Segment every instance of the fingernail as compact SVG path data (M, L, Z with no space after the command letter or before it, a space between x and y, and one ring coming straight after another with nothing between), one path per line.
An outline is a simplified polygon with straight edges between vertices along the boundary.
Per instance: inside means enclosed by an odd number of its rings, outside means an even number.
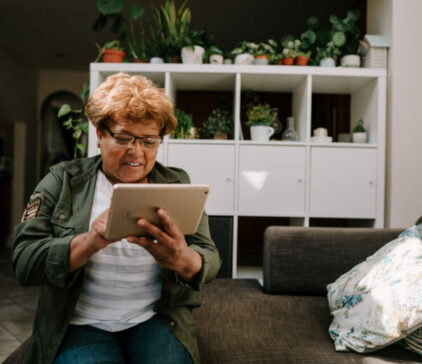
M145 224L145 220L141 219L138 221L138 223L140 226L144 226Z

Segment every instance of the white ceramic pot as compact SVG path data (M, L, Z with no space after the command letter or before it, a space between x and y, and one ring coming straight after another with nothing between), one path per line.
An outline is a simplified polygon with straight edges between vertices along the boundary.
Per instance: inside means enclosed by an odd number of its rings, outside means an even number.
M218 54L212 54L214 55L210 55L209 59L209 63L212 64L223 64L223 60L224 60L223 56Z
M159 57L152 57L149 62L149 63L160 64L164 63L164 62L163 58Z
M353 135L353 139L352 137L353 143L366 143L367 141L367 133L365 132L354 132Z
M340 61L340 65L343 67L360 67L360 56L358 55L345 55L347 56L343 56Z
M328 57L320 60L320 64L318 64L322 67L335 67L336 65L335 59L331 58L332 57Z
M235 57L235 64L244 65L250 65L254 63L254 58L251 54L247 53L243 53L238 55Z
M182 62L185 64L202 64L203 62L203 56L205 51L203 47L199 46L194 46L194 50L190 47L186 47L182 48L181 53Z
M269 126L264 126L260 125L258 126L254 126L250 127L251 136L251 140L256 141L268 141L270 137L274 134L274 128Z

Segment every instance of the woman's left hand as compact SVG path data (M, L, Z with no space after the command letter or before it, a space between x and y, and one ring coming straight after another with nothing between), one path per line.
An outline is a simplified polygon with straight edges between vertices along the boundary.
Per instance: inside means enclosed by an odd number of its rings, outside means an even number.
M138 244L147 250L155 259L162 268L173 270L186 281L192 281L194 277L202 268L202 259L199 253L189 247L182 233L178 227L170 217L165 209L161 208L156 211L163 225L163 230L149 222L148 220L141 218L137 221L138 225L144 228L152 238L145 237L131 236L126 237L128 242Z

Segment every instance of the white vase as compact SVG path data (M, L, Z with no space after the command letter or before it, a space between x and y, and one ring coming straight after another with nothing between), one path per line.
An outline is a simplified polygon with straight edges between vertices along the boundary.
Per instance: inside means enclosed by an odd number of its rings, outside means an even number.
M268 141L270 137L274 134L274 128L269 126L266 126L261 125L257 126L254 126L250 127L251 136L251 140L256 141Z
M164 63L164 62L163 58L159 57L152 57L149 62L150 63L156 64L160 64Z
M194 50L190 47L186 47L182 48L181 53L182 62L185 64L202 64L203 62L203 55L205 51L203 47L199 46L194 46Z
M254 58L251 54L247 53L243 53L238 55L235 57L235 64L242 65L250 65L254 63Z
M335 59L331 58L332 57L328 57L320 60L320 64L318 64L322 67L335 67L336 65Z
M343 67L360 67L360 56L358 55L346 55L342 57L340 61L340 65Z
M223 59L224 59L222 55L216 54L212 54L214 55L210 55L209 59L209 63L212 64L223 64Z
M353 143L366 143L367 141L367 133L365 132L354 132L352 137Z

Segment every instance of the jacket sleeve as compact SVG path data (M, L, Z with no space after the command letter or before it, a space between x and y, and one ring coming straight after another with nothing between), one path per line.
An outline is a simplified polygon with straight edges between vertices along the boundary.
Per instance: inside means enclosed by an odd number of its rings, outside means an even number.
M196 276L194 281L189 283L185 282L176 273L176 281L183 286L191 288L198 291L202 285L209 282L216 277L221 266L221 259L217 248L211 237L209 227L208 217L206 213L203 212L197 231L193 234L184 236L190 248L198 252L202 259L202 267L200 271ZM185 171L182 179L182 183L190 183L190 178Z
M70 202L62 201L68 177L62 169L55 168L39 183L31 197L25 210L21 223L15 227L15 238L12 255L14 275L21 285L26 286L42 285L48 283L61 288L66 288L73 284L80 270L68 274L69 264L69 251L70 243L75 236L75 230L72 224L72 216Z

